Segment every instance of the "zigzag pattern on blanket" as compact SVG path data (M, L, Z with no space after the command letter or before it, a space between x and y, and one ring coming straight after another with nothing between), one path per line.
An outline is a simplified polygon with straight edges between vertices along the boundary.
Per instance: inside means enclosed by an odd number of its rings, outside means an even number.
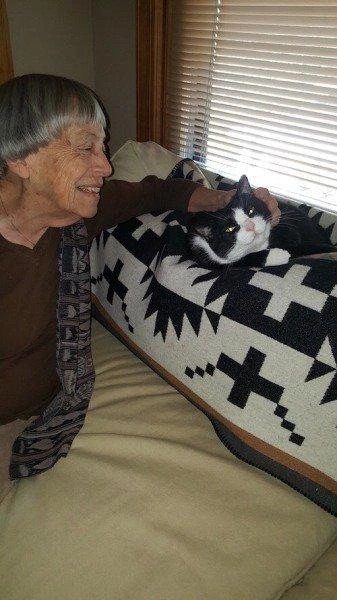
M327 257L320 260L309 258L293 260L290 264L258 270L231 267L210 271L195 265L185 254L185 214L173 211L134 218L101 235L91 248L92 292L104 322L115 331L154 368L209 416L221 440L238 456L284 481L330 512L337 515L336 417L337 413L337 262ZM175 175L194 177L190 162L175 168Z

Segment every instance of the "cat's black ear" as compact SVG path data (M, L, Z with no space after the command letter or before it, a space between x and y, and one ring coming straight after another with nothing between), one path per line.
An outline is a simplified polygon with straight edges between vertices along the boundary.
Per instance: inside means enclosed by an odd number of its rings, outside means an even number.
M240 179L237 186L237 191L240 196L251 195L253 194L253 191L250 186L248 179L244 174Z

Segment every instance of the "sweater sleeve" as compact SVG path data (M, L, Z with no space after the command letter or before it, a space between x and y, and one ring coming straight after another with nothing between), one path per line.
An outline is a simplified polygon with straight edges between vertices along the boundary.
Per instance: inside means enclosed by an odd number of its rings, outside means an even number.
M173 209L187 211L190 198L195 189L201 186L188 180L174 179L163 180L153 176L148 176L140 182L129 182L118 180L112 180L105 182L102 190L97 213L93 218L85 220L90 241L102 230L110 228L114 225L139 215L156 210L168 210Z

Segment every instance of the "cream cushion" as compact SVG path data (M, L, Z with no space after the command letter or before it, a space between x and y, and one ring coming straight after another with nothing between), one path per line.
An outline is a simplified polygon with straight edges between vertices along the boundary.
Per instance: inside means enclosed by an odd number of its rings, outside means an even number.
M134 182L142 180L146 176L155 174L157 176L165 179L175 166L181 159L180 157L162 147L156 143L151 141L145 142L138 142L129 140L110 158L114 168L114 172L110 179L118 179L126 181Z
M150 175L154 175L165 180L179 161L183 158L176 155L153 141L143 142L138 142L129 140L110 158L114 169L113 175L108 179L116 179L133 182L137 182ZM212 187L204 173L194 162L193 164L194 171L200 174L200 178L204 181L203 185L208 188Z
M68 457L59 461L52 470L14 485L0 505L0 597L9 600L148 600L276 600L315 563L337 535L337 520L277 480L239 461L220 443L206 417L144 364L110 334L94 321L93 328L93 349L97 376L95 390L84 427L75 440Z
M337 596L337 543L335 542L299 583L295 585L282 596L282 600L336 600Z

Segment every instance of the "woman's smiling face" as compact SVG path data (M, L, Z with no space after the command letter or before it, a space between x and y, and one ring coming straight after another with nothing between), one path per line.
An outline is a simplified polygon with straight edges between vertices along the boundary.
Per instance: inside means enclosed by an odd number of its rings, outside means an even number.
M64 218L66 222L74 222L80 218L91 218L96 214L100 190L103 184L104 179L111 174L111 166L105 155L104 146L105 135L101 124L73 124L64 130L61 135L46 146L31 154L25 159L28 175L25 182L26 191L45 213L58 219Z

